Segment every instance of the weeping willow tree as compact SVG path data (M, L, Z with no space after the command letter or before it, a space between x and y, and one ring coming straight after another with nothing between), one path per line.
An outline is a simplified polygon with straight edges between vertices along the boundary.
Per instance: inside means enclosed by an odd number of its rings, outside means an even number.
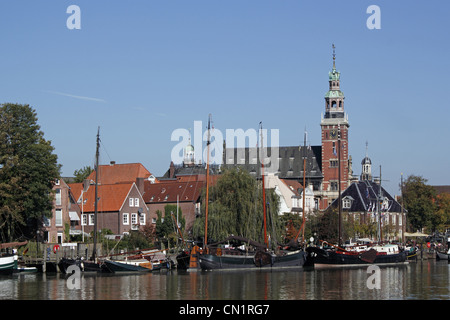
M208 238L212 241L220 241L231 235L241 236L264 244L263 202L261 181L258 181L247 172L236 168L232 168L224 172L220 177L215 185L209 187L208 226ZM278 216L279 198L272 189L266 190L267 218L267 233L270 237L273 244L275 240L280 241L280 237L283 231L284 226ZM193 232L195 237L204 237L205 227L205 202L206 188L202 194L202 216L194 221Z

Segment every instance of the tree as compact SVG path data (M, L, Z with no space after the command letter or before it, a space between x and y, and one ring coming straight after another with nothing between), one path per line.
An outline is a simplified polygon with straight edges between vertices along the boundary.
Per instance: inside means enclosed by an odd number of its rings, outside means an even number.
M176 219L177 206L169 204L164 207L164 218L163 213L158 209L156 213L157 215L156 228L156 237L161 241L167 242L171 245L175 245L176 240L178 237L178 230L176 224L172 215L173 214ZM180 230L183 230L185 226L185 219L180 208L178 208L178 222Z
M37 114L29 105L25 105L5 103L0 106L0 240L9 242L23 237L27 238L34 237L37 229L41 226L43 217L51 218L54 195L52 189L55 182L60 176L60 166L57 162L57 156L53 153L54 149L51 145L51 142L44 139L44 135L37 123Z
M402 190L404 207L407 211L407 220L412 231L419 230L423 228L435 229L436 225L435 215L436 209L436 205L434 200L436 197L436 193L433 187L426 184L427 180L420 176L410 175L403 183Z
M93 171L93 169L89 166L84 166L83 168L76 170L75 170L73 174L75 179L74 180L75 183L80 183L84 181Z
M215 186L210 187L209 194L208 219L208 239L218 241L222 240L231 235L238 235L264 244L263 204L261 184L247 172L236 168L225 170L218 180ZM274 240L281 241L280 237L284 226L278 216L279 199L273 190L267 189L266 194L267 216L267 234ZM205 225L205 214L195 220L192 233L198 237L204 237ZM202 212L205 212L205 189L202 194Z

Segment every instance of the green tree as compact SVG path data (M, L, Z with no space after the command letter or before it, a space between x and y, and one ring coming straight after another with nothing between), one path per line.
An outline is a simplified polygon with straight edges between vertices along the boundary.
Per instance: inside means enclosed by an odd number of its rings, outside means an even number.
M0 240L5 241L12 241L21 237L29 238L36 236L36 231L42 224L43 217L51 217L54 195L52 190L55 180L60 177L60 166L57 162L57 156L53 153L54 149L51 145L51 142L44 139L44 135L39 126L36 112L28 105L5 103L0 106Z
M402 190L404 205L407 212L407 220L411 230L412 231L418 230L423 228L427 228L432 230L435 229L437 221L435 220L436 205L435 201L436 195L434 188L426 184L427 180L420 176L410 175L403 183Z
M174 246L178 237L178 230L176 226L176 220L177 206L175 205L169 204L164 207L164 214L158 209L156 213L157 215L156 228L155 232L157 238L161 241L168 243L170 246ZM183 216L181 208L178 208L178 222L180 230L184 230L185 226L185 219Z
M218 180L215 186L210 187L209 194L208 217L208 238L212 241L218 241L222 240L230 235L236 235L245 237L258 242L264 243L263 205L261 183L252 177L248 172L236 168L232 168L224 172ZM267 218L267 234L274 240L281 241L280 237L284 226L278 216L279 199L273 190L266 190ZM205 225L205 214L194 221L193 234L198 237L204 237ZM206 188L202 194L202 212L205 212L205 201Z
M89 166L84 166L83 168L76 170L75 170L73 174L75 179L74 180L75 183L80 183L84 181L93 171L93 169Z

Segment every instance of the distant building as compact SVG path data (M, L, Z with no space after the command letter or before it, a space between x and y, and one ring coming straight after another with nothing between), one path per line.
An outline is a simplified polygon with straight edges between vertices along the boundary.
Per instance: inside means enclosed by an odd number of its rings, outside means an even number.
M382 235L384 240L402 240L406 230L406 212L402 207L378 182L373 181L372 173L372 163L370 159L367 155L361 162L362 168L361 181L353 182L342 194L341 198L342 204L342 212L351 215L355 222L362 224L376 223L381 215L382 228L384 231ZM338 208L338 198L329 207L336 209Z
M141 230L150 220L149 209L145 203L141 192L145 181L149 183L157 183L158 181L141 163L117 164L111 161L110 165L99 165L98 174L97 230L106 229L111 230L115 237L120 237L134 230ZM95 204L95 181L96 173L94 170L83 183L75 183L69 185L74 195L80 209L81 221L81 228L84 233L88 234L94 230Z
M51 243L62 243L69 242L69 236L79 234L81 231L80 216L80 209L72 192L69 186L64 179L58 179L53 186L53 190L55 193L55 198L53 203L52 216L51 218L44 218L44 241ZM68 234L66 227L68 227Z

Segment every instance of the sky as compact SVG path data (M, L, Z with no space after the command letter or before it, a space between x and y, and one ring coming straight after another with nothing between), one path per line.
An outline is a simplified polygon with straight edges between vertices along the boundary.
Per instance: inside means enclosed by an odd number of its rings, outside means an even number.
M96 1L90 0L4 1L0 2L0 103L28 104L35 109L45 138L54 146L64 176L72 176L74 171L88 165L94 166L96 134L100 126L102 163L141 163L156 176L162 176L169 167L172 149L179 143L170 138L176 129L194 129L194 121L201 121L204 131L211 113L214 128L225 133L226 129L257 129L260 121L267 130L278 129L280 146L302 145L305 129L311 145L321 145L320 120L325 108L324 96L328 89L328 73L332 67L332 44L336 45L336 67L341 73L341 89L345 95L345 110L349 118L349 153L352 157L354 174L361 174L361 161L367 153L372 160L374 175L379 176L380 165L384 187L393 195L399 194L400 176L421 175L432 185L450 185L449 163L448 82L450 70L450 1L362 0L333 1L269 0L170 0ZM378 5L379 15L366 11L370 5ZM380 29L369 29L368 25L378 22ZM80 14L69 9L71 5L79 6ZM78 21L80 29L73 28Z

